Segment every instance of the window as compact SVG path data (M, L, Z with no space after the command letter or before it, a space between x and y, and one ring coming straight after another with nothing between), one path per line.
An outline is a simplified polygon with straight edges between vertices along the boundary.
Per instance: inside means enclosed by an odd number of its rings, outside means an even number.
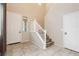
M27 17L24 16L23 19L22 24L24 25L22 26L23 28L22 27L24 33L25 32L27 31Z

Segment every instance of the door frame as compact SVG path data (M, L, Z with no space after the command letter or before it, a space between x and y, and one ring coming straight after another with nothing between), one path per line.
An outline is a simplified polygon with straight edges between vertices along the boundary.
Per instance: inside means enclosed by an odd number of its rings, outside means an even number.
M5 55L6 49L6 3L1 3L1 4L3 7L3 23L2 27L3 27L1 31L2 35L1 33L1 44L0 42L1 46L1 56Z

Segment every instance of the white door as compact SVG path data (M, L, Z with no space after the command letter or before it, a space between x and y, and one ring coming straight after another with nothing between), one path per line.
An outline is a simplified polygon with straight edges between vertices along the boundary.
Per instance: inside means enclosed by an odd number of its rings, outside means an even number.
M63 35L64 47L67 48L72 49L70 50L78 51L79 53L79 12L72 12L74 13L70 13L63 16L63 26L64 30Z
M21 25L22 20L22 16L16 13L11 12L7 12L7 44L15 43L20 42L21 42L22 38L21 36L22 36L20 32L21 32L21 27L22 23Z

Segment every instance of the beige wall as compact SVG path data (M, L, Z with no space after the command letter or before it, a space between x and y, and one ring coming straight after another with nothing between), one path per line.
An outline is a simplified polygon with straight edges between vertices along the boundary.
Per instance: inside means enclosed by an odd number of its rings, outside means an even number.
M71 4L63 3L64 4L60 3L61 4L57 3L53 3L51 4L47 4L47 11L46 20L46 24L47 34L51 37L54 42L55 40L55 44L59 46L63 46L63 32L61 31L63 28L63 15L64 15L71 12L78 11L79 11L79 4L75 3L77 4L69 3Z
M8 3L7 6L7 10L9 11L18 13L24 16L27 16L28 18L37 19L37 20L42 27L44 27L44 21L45 11L46 9L44 8L46 8L45 4L42 4L41 6L36 3L37 4L33 3L15 3L17 4L13 3Z

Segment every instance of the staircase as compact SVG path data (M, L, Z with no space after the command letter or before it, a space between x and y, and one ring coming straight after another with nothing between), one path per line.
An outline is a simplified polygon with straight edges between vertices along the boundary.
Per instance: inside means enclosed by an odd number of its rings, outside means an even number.
M36 20L31 21L27 22L31 24L31 26L27 26L31 28L30 29L31 36L33 39L32 40L34 44L43 49L47 49L45 48L49 47L54 44L54 43L51 38L48 38L50 37L46 34L46 30L42 28Z
M54 43L51 38L50 39L48 35L46 35L46 47L49 47L54 44Z

